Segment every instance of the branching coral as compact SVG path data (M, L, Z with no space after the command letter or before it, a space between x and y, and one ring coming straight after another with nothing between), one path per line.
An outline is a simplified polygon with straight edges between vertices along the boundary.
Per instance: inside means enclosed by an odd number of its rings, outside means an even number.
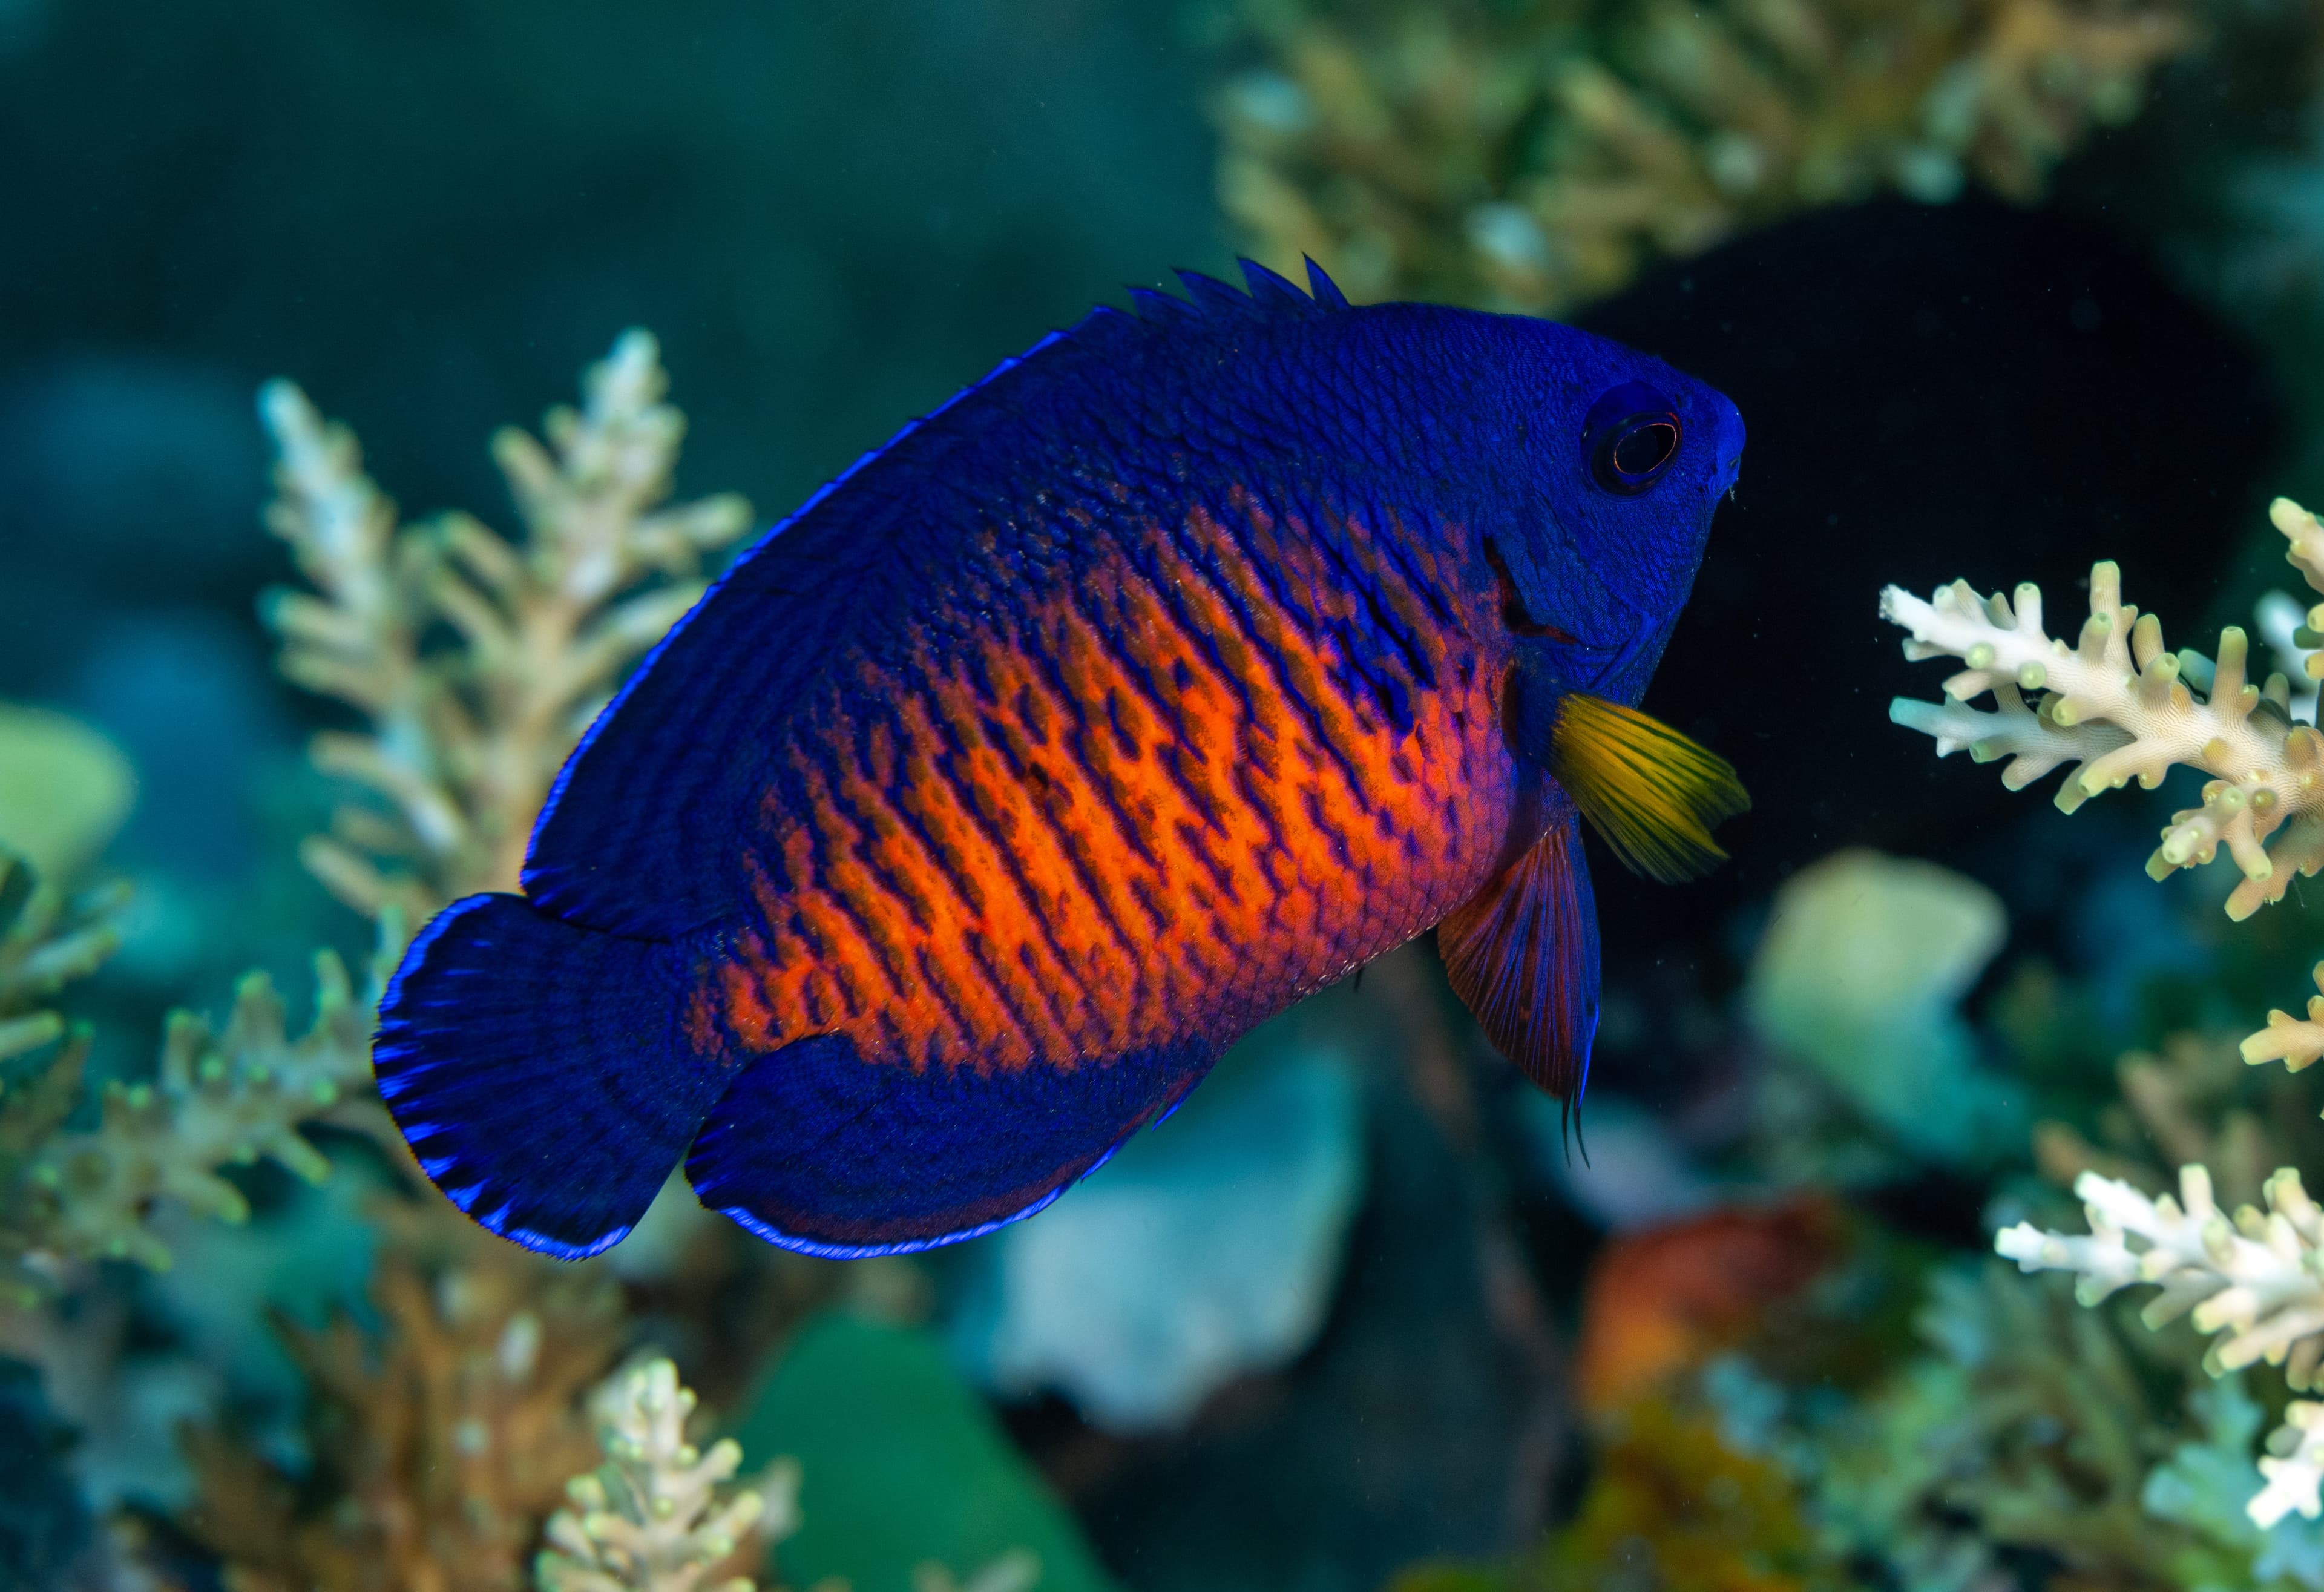
M1831 1549L1858 1560L1886 1560L1889 1577L1858 1577L1852 1584L1967 1587L2225 1588L2280 1592L2315 1587L2309 1529L2261 1530L2242 1510L2255 1481L2250 1452L2263 1417L2239 1376L2201 1378L2184 1347L2130 1328L2119 1308L2079 1309L2054 1279L2024 1277L1999 1264L1936 1273L1918 1324L1929 1350L1899 1365L1861 1402L1841 1405L1805 1388L1769 1438L1806 1475L1812 1516ZM2040 1583L2024 1583L1996 1558L2001 1547L2036 1551L2070 1568Z
M2193 45L2200 33L2184 0L1975 0L1955 6L1898 6L1874 0L1730 0L1697 7L1667 0L1430 6L1239 0L1237 45L1242 63L1215 96L1222 201L1263 257L1293 264L1304 252L1327 263L1359 296L1407 295L1549 310L1618 286L1647 257L1694 252L1739 227L1892 188L1941 200L1972 178L2020 202L2039 198L2050 170L2093 125L2134 116L2153 69Z
M2224 846L2246 876L2228 899L2228 913L2238 920L2282 895L2293 873L2314 874L2324 859L2324 739L2287 717L2288 681L2273 674L2264 690L2246 681L2247 639L2238 627L2222 631L2217 665L2195 653L2165 651L2158 618L2122 603L2117 567L2101 561L2092 569L2089 616L2074 648L2043 632L2041 592L2029 583L2017 588L2015 605L1999 595L1982 598L1963 581L1941 589L1926 603L1892 586L1882 594L1882 616L1911 632L1908 658L1961 657L1969 666L1945 681L1943 705L1898 699L1891 718L1936 737L1940 756L1965 748L1979 762L2010 758L2003 782L2017 790L2062 764L2071 766L2056 804L2070 813L2090 796L2136 778L2151 790L2174 764L2211 773L2201 807L2177 813L2148 865L2153 876L2210 862ZM1991 690L1997 709L1983 713L1963 704ZM2020 690L2044 692L2030 708Z
M667 1359L658 1359L617 1374L599 1389L592 1402L605 1463L567 1485L573 1507L558 1511L546 1526L549 1547L536 1560L535 1579L541 1592L691 1592L761 1541L778 1541L797 1529L798 1466L781 1463L755 1487L721 1494L740 1466L742 1450L731 1439L720 1440L706 1453L686 1439L685 1426L697 1402ZM745 1575L717 1582L722 1592L752 1592L755 1583Z
M2222 631L2216 662L2192 651L2166 652L2158 618L2121 602L2119 569L2103 561L2092 569L2089 617L2075 647L2045 634L2039 588L2021 584L2015 598L1980 597L1964 581L1941 588L1925 602L1891 586L1882 593L1881 615L1909 631L1908 658L1959 657L1969 666L1944 681L1945 703L1896 699L1891 718L1936 737L1940 756L1965 748L1979 762L2008 758L2003 782L2017 790L2062 764L2070 765L2056 805L2070 813L2087 798L2135 777L2150 790L2176 764L2209 773L2201 806L2175 813L2147 867L2153 878L2213 861L2223 847L2245 875L2227 896L2227 912L2239 921L2283 896L2292 879L2324 868L2324 735L2291 717L2289 680L2277 672L2258 687L2247 680L2248 639L2237 626ZM2324 1054L2324 999L2315 1001L2303 1022L2278 1010L2241 1048L2247 1062L2281 1059L2296 1070ZM2271 504L2271 521L2290 541L2287 558L2316 592L2324 593L2324 523L2287 497ZM2300 635L2304 646L2324 627L2324 603L2317 605ZM1988 713L1966 705L1989 690L1997 706ZM2308 672L2324 674L2324 652L2309 654ZM2029 707L2022 692L2042 692Z
M2290 1168L2278 1171L2265 1185L2264 1209L2244 1206L2230 1217L2217 1206L2206 1169L2192 1164L2181 1170L2179 1197L2152 1199L2127 1184L2089 1172L2076 1182L2091 1230L2086 1237L2047 1233L2023 1222L1997 1235L1995 1248L2027 1271L2059 1270L2075 1273L2077 1298L2092 1306L2126 1286L2153 1283L2163 1291L2141 1313L2151 1328L2190 1315L2196 1328L2215 1337L2205 1365L2216 1375L2264 1361L2282 1367L2296 1392L2324 1386L2324 1216ZM2295 1509L2312 1519L2324 1510L2318 1494L2324 1474L2324 1405L2296 1402L2269 1445L2277 1457L2262 1462L2268 1486L2249 1504L2251 1517L2264 1527Z
M399 526L394 506L363 471L357 442L344 427L326 421L294 384L277 380L262 393L261 412L278 448L277 495L266 517L315 589L271 592L263 613L281 641L281 669L293 682L350 704L369 720L368 731L320 733L309 750L318 768L364 786L378 801L341 807L329 836L311 838L301 852L310 870L344 902L374 917L393 905L415 926L449 900L475 890L515 888L529 833L558 769L620 677L701 595L703 558L733 542L750 525L748 504L732 494L666 506L685 421L663 398L667 384L653 338L632 329L586 375L585 406L549 412L545 444L511 427L492 444L526 530L517 542L458 513L423 525ZM440 626L458 643L438 647L430 637Z
M40 880L25 859L0 850L0 1063L32 1053L67 1036L66 1020L48 1004L65 986L97 970L119 946L119 931L115 920L127 893L113 885L69 900Z
M186 1437L201 1489L186 1525L226 1561L230 1592L516 1592L540 1523L560 1502L565 1482L597 1456L580 1398L614 1357L623 1326L617 1284L599 1269L559 1267L503 1244L454 1231L446 1208L428 1206L408 1214L373 1283L383 1335L376 1343L345 1315L318 1329L281 1323L283 1341L309 1384L311 1471L295 1478L219 1430L190 1430Z
M38 1004L67 980L94 970L118 943L112 920L123 893L107 888L69 903L34 881L21 860L0 856L0 1060L30 1054L62 1038L62 1045L0 1105L0 1252L19 1305L37 1303L69 1262L111 1257L163 1269L171 1256L145 1220L156 1201L170 1200L230 1222L245 1219L248 1204L219 1170L268 1157L312 1182L330 1170L299 1128L369 1094L369 1017L384 965L372 969L372 986L359 996L340 958L327 950L316 959L317 1006L312 1026L295 1040L287 1032L282 1002L263 973L245 977L223 1029L187 1011L171 1015L152 1082L106 1088L98 1124L87 1131L64 1127L80 1097L90 1036Z
M2320 994L2309 1000L2304 1019L2296 1019L2282 1010L2273 1010L2268 1014L2266 1028L2245 1039L2241 1047L2245 1060L2255 1064L2273 1060L2282 1060L2290 1071L2301 1071L2324 1055L2324 962L2319 962L2311 974Z
M2264 1183L2275 1169L2324 1152L2324 1132L2317 1129L2304 1088L2284 1075L2254 1075L2231 1039L2182 1031L2168 1036L2155 1051L2127 1051L2114 1065L2119 1097L2098 1113L2098 1143L2092 1143L2063 1121L2044 1122L2034 1130L2034 1161L2046 1178L2069 1189L2084 1171L2097 1171L2154 1194L2172 1185L2177 1167L2199 1162L2209 1169L2218 1200L2227 1208L2262 1202Z

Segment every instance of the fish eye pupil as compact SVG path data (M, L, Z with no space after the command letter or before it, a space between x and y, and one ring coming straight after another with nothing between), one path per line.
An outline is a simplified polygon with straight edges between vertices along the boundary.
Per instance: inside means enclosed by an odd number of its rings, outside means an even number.
M1665 418L1657 418L1637 423L1618 436L1613 445L1613 461L1618 473L1627 477L1643 477L1655 471L1676 450L1678 433L1676 424Z
M1602 490L1628 497L1646 491L1665 474L1679 451L1683 431L1674 407L1661 393L1642 383L1628 383L1604 394L1591 409L1584 429L1584 445L1591 475Z

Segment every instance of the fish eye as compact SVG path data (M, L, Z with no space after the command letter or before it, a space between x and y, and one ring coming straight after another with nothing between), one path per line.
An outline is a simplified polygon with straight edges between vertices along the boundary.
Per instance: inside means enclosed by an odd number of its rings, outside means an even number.
M1583 445L1593 477L1600 487L1618 495L1631 496L1646 492L1664 475L1677 454L1683 435L1679 418L1670 400L1646 384L1632 382L1618 386L1602 395L1591 408L1584 426Z

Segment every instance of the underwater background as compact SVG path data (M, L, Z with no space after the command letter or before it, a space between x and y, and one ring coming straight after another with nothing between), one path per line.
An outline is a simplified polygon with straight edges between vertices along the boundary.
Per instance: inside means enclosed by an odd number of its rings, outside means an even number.
M2324 14L2298 0L1268 0L603 4L0 2L0 1587L451 1592L758 1586L895 1592L2324 1588L2324 1219L2299 1180L2324 1169L2324 997L2303 884L2324 862ZM1599 865L1606 992L1581 1158L1542 1097L1476 1032L1425 938L1259 1030L1180 1114L1037 1219L933 1255L829 1263L764 1247L677 1195L606 1257L559 1265L475 1230L417 1175L370 1087L367 1037L383 968L434 906L498 882L587 717L734 550L908 419L1095 303L1242 254L1294 276L1311 255L1359 301L1408 297L1557 316L1661 356L1736 400L1752 444L1646 707L1734 761L1754 799L1715 875L1667 888Z

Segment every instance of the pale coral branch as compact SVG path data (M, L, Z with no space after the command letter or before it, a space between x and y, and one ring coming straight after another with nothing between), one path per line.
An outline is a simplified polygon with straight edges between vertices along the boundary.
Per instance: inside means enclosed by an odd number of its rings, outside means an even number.
M2267 1439L2269 1454L2257 1461L2267 1485L2246 1504L2247 1514L2264 1529L2272 1527L2293 1512L2313 1520L2324 1512L2324 1497L2319 1497L2319 1487L2324 1487L2324 1402L2293 1401L2286 1408L2283 1422Z
M19 1304L34 1304L72 1263L110 1257L164 1269L171 1257L147 1221L156 1203L168 1202L233 1223L247 1216L246 1201L221 1169L269 1158L311 1182L327 1175L328 1164L300 1130L321 1118L376 1130L357 1102L370 1100L369 1039L374 1004L401 930L393 913L382 926L382 949L360 993L336 954L316 958L316 1016L305 1034L290 1037L282 1003L263 974L244 977L223 1029L185 1011L171 1014L152 1082L106 1087L94 1127L65 1126L81 1097L89 1039L40 1005L65 980L89 973L119 941L112 922L124 898L118 889L95 892L70 903L32 883L22 861L0 856L0 1055L23 1055L62 1039L63 1046L0 1104L0 1273Z
M687 1439L684 1428L696 1401L665 1358L615 1374L592 1399L606 1463L567 1485L572 1507L556 1512L545 1528L549 1547L536 1560L535 1582L540 1592L694 1592L739 1555L796 1531L798 1467L789 1464L771 1471L760 1488L726 1489L741 1464L741 1449L724 1439L704 1452ZM718 1592L752 1592L754 1583L744 1576L716 1581Z
M2246 681L2247 641L2239 628L2222 632L2217 661L2165 650L2159 621L2122 602L2117 567L2101 562L2092 569L2089 616L2074 646L2045 634L2039 589L2022 584L2015 597L1981 597L1963 581L1941 588L1926 602L1892 586L1882 594L1881 615L1910 632L1905 654L1914 661L1954 656L1969 666L1945 680L1946 706L1898 699L1891 718L1937 737L1941 754L1967 745L1978 759L2013 758L2005 778L2014 789L2061 764L2070 765L2057 801L2069 812L2089 797L2135 779L2153 789L2173 766L2186 764L2211 774L2200 807L2177 812L2148 865L2153 877L2212 861L2224 847L2245 876L2227 899L2227 912L2238 920L2282 895L2294 874L2313 874L2324 862L2324 740L2311 726L2291 723L2282 706L2289 690L2280 677L2257 687ZM1959 706L1990 690L1998 710L1983 715ZM2018 692L2043 693L2030 710Z
M2190 1314L2197 1329L2214 1337L2204 1364L2217 1376L2261 1362L2282 1366L2294 1391L2314 1390L2324 1358L2324 1216L2291 1168L2278 1171L2263 1188L2264 1209L2245 1206L2229 1217L2216 1203L2208 1170L2194 1163L2180 1169L2180 1195L2150 1198L2128 1183L2085 1171L2074 1189L2084 1202L2089 1234L2079 1236L2046 1232L2022 1222L1996 1235L1995 1248L2026 1272L2058 1270L2075 1274L2077 1298L2093 1306L2126 1286L2152 1283L2162 1291L2141 1312L2150 1328ZM2316 1516L2321 1446L2311 1427L2318 1416L2287 1412L2287 1425L2269 1439L2274 1458L2259 1462L2268 1485L2247 1505L2253 1519L2266 1527L2292 1509ZM2324 1412L2324 1404L2293 1404L2292 1411Z
M301 1125L334 1115L344 1100L368 1096L370 1033L378 984L358 994L338 958L327 950L316 957L317 1010L306 1033L290 1037L282 1003L263 973L244 978L224 1030L189 1012L171 1014L156 1079L149 1084L106 1086L97 1127L51 1135L31 1159L26 1180L45 1196L32 1210L32 1251L67 1260L124 1259L166 1270L171 1255L144 1223L152 1203L166 1199L232 1224L247 1218L247 1201L217 1170L270 1158L310 1183L327 1177L330 1166L299 1131Z
M372 720L366 733L318 735L310 754L317 766L367 788L400 818L415 847L365 846L383 826L336 819L333 838L310 839L301 855L336 895L374 916L397 906L415 920L474 890L515 889L529 833L558 769L621 676L702 594L702 557L734 541L750 525L748 504L732 495L665 507L685 421L663 398L667 384L651 337L632 330L586 375L585 404L549 412L543 442L511 428L492 444L525 525L521 540L507 540L470 515L451 514L427 526L399 527L392 506L362 472L355 441L286 383L270 384L261 405L279 449L278 497L267 516L318 590L271 594L263 610L281 641L281 669L295 684L348 702ZM422 639L441 628L456 644L422 650Z
M2297 1019L2282 1010L2270 1010L2266 1027L2241 1041L2241 1054L2246 1061L2255 1065L2281 1059L2290 1071L2302 1070L2324 1055L2324 962L2319 962L2311 971L2320 995L2309 1000L2306 1019Z

